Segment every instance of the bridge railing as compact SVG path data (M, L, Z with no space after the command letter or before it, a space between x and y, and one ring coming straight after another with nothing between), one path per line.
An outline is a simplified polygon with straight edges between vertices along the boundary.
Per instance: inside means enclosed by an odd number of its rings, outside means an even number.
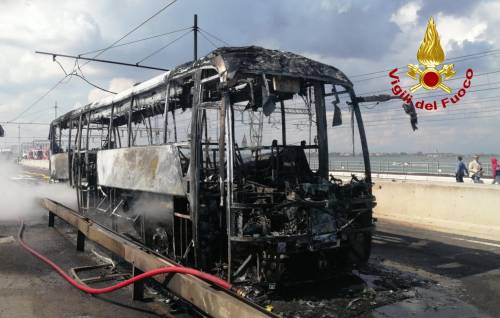
M372 173L405 174L429 175L444 176L455 176L456 163L445 163L437 161L429 162L415 162L411 161L405 162L400 162L388 160L381 160L371 159L371 167ZM364 165L363 161L357 160L337 160L331 159L329 162L329 167L330 171L360 172L364 172ZM489 163L482 163L484 176L490 176L491 172L491 168ZM317 169L317 161L315 158L311 158L310 165L312 169Z

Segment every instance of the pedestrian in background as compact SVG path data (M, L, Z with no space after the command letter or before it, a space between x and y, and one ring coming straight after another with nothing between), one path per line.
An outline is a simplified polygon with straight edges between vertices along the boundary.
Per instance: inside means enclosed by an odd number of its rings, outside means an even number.
M457 157L456 175L456 182L463 183L463 178L465 174L468 174L468 170L466 166L462 160L463 158L460 156Z
M479 155L475 155L473 160L468 164L469 175L475 184L476 183L481 183L480 179L482 175L483 171L482 165L479 161Z
M500 184L500 166L499 166L496 158L492 156L491 161L491 165L493 181L492 183L495 184Z

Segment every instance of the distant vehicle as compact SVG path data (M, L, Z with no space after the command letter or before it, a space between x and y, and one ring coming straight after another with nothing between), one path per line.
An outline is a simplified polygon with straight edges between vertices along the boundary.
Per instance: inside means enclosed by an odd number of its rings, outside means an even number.
M48 160L49 158L48 150L36 149L31 149L33 150L29 150L27 154L23 154L23 159L34 160Z

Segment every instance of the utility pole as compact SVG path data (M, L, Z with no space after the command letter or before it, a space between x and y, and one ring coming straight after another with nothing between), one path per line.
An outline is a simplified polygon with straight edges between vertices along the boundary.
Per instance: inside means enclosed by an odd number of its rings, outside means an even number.
M354 110L352 105L350 106L351 114L350 122L351 126L351 130L352 146L352 156L355 157L355 141L354 134L355 136L354 123Z
M54 106L55 116L55 120L57 117L57 110L58 106L57 105L57 101L56 101Z
M21 126L22 125L18 124L18 162L22 159L21 142Z
M194 17L194 23L193 27L194 37L194 61L198 60L197 59L198 52L197 47L198 24L197 19L197 14L195 14Z

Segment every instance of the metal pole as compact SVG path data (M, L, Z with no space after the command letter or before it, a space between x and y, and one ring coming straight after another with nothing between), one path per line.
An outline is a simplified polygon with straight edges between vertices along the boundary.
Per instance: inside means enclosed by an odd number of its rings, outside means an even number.
M130 102L130 106L128 112L128 122L127 126L128 132L128 140L127 147L131 147L132 145L133 140L132 139L132 121L133 109L134 99L133 95Z
M54 106L55 114L55 120L57 117L57 110L58 106L57 105L57 101L56 101Z
M354 127L354 112L352 106L351 107L351 130L352 148L352 156L355 157L355 148Z
M55 53L49 52L35 51L36 54L50 55L54 58L59 56L60 57L70 58L80 60L92 61L97 62L112 64L118 65L135 67L140 68L150 69L162 71L169 71L169 69L168 69L157 67L141 65L137 63L135 64L116 61L99 59L92 58L88 58L81 56L76 56L64 54Z
M281 108L281 112L282 130L282 145L285 146L286 144L286 131L285 114L285 107L284 102L282 99L280 102Z
M194 32L194 61L198 60L197 59L197 37L198 29L197 14L195 14L194 17L193 34Z
M18 126L18 161L20 161L22 157L21 144L21 127L19 123Z

